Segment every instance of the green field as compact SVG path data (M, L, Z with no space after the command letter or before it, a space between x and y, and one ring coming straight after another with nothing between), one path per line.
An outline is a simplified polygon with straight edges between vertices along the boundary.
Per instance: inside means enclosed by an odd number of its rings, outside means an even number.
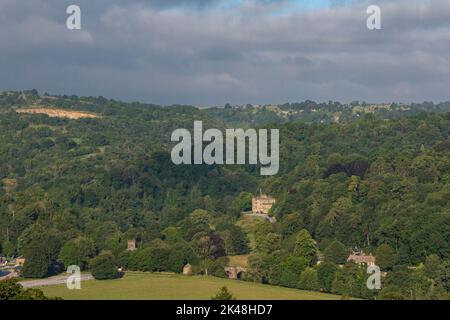
M41 288L47 296L52 297L56 296L68 300L173 300L208 300L217 293L222 286L227 286L237 299L262 300L276 299L301 300L335 300L340 299L340 296L315 292L311 292L241 281L223 279L211 277L187 276L167 274L135 273L127 273L122 279L101 281L96 280L83 282L81 290L68 290L65 285L50 286Z

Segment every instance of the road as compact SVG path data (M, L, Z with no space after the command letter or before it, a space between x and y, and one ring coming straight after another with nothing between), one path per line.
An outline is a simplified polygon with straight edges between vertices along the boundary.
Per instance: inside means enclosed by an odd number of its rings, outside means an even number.
M56 276L44 279L32 280L27 280L19 282L24 288L37 287L55 285L61 284L65 284L69 275L60 275ZM92 280L95 278L90 274L81 274L81 281L87 281Z

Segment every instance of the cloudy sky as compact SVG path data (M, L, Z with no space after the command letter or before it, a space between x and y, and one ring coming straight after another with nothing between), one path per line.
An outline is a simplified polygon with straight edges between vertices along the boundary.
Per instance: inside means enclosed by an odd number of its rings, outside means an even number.
M124 100L171 104L220 105L226 103L280 103L310 99L321 101L336 100L340 101L363 100L371 102L405 102L430 100L435 101L450 100L450 0L277 0L4 0L0 0L0 90L17 90L35 88L42 92L100 96ZM71 4L78 4L82 11L82 30L66 30L66 7ZM366 28L367 6L375 3L382 8L382 30L371 31Z

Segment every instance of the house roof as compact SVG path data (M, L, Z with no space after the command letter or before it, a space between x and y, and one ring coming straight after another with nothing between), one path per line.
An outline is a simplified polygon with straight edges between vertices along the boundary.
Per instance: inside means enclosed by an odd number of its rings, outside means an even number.
M375 263L375 257L371 255L355 254L353 254L348 257L347 261L353 261L357 263Z

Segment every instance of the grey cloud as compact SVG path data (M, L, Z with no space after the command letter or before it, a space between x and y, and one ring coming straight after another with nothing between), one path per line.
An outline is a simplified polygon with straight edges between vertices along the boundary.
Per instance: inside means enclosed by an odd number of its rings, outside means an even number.
M332 1L331 8L305 12L292 12L283 15L273 14L274 8L290 2L247 1L242 4L222 9L216 6L221 1L125 1L117 0L79 1L83 14L83 31L65 30L65 7L74 1L24 0L0 0L0 69L0 90L34 88L47 92L89 95L99 95L128 100L141 100L163 104L184 103L211 105L227 103L261 103L295 101L304 99L349 101L355 99L373 101L449 100L450 66L450 2L443 0L419 0L377 1L382 8L383 31L367 31L365 9L372 1Z

